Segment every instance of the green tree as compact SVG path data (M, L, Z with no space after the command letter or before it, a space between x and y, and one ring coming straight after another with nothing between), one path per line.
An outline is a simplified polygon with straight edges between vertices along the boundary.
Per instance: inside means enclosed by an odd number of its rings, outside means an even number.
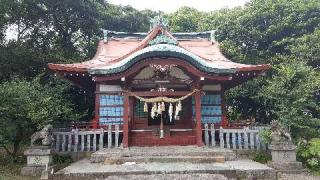
M108 4L108 10L106 11L105 20L104 18L103 28L109 30L119 31L130 32L148 32L150 27L150 19L159 14L162 14L162 12L157 12L149 10L138 11L138 10L130 6L118 6L110 4Z
M230 40L236 48L240 48L242 57L248 58L255 61L255 63L264 63L268 62L268 56L271 56L277 53L289 53L286 49L290 39L299 37L305 34L313 32L320 25L320 2L317 0L303 1L305 0L294 0L290 1L284 0L253 0L242 9L235 9L229 13L228 17L222 22L218 29L217 38L223 44L226 40L230 45ZM228 49L224 49L227 54ZM234 58L234 60L240 60L235 58Z
M4 148L9 155L16 156L22 143L29 142L29 138L32 132L37 129L41 129L45 124L49 123L64 122L79 118L80 116L75 110L73 105L65 99L65 96L60 92L64 89L56 85L41 85L38 78L37 78L32 81L21 80L17 79L2 83L0 87L0 141L0 146Z
M311 67L320 68L320 50L319 52L320 46L320 28L318 28L312 33L303 35L303 36L291 40L292 43L288 46L288 48L293 55L307 62L307 64L313 66Z
M100 28L101 28L104 15L103 13L107 7L105 3L97 0L82 1L75 1L67 0L63 1L47 0L27 0L17 1L1 0L1 3L6 7L1 9L0 15L3 14L5 20L0 29L4 30L9 27L13 27L17 35L15 39L7 43L0 44L0 51L1 75L0 79L6 79L13 76L33 77L42 72L48 62L75 62L93 55L95 51L96 44L101 34Z
M266 105L272 105L272 109L271 113L275 114L274 119L277 120L287 127L292 129L292 135L295 137L302 137L306 139L311 139L312 137L316 137L320 135L320 122L318 118L318 115L320 111L320 104L315 97L315 92L320 88L320 74L315 71L312 67L306 65L305 63L290 57L287 62L283 62L278 65L274 66L272 79L268 79L266 86L263 86L259 93L264 99Z
M320 18L319 14L320 5L319 1L313 0L309 1L297 0L289 1L283 0L271 1L253 0L242 8L237 8L226 11L216 33L222 51L226 56L234 61L248 64L271 63L275 68L267 72L265 77L256 79L231 90L228 95L228 103L232 110L230 117L239 117L244 118L255 117L258 122L268 122L273 119L277 119L286 118L287 120L294 119L288 125L295 127L302 128L302 123L296 119L304 119L305 115L301 114L302 111L306 111L309 109L301 107L308 101L304 101L299 108L290 105L295 101L299 102L302 98L307 99L311 102L319 101L319 97L314 95L319 87L310 86L308 79L313 80L319 76L319 71L315 70L319 61L317 52L319 33L318 33ZM279 95L286 91L291 91L290 87L284 86L274 87L281 84L281 81L288 78L286 74L278 70L280 63L283 68L302 75L298 75L294 78L307 86L302 85L308 93L304 93L297 87L300 97L293 94L289 96ZM319 121L319 117L318 104L313 104L311 113L314 119L306 122L315 122ZM279 93L278 101L274 101L269 93L274 95ZM316 124L310 123L308 127L318 127ZM283 107L279 107L279 102L286 103ZM305 67L295 69L293 65ZM281 112L290 112L284 116ZM295 110L299 109L299 113L293 113ZM305 63L301 66L300 61ZM300 73L301 69L306 70ZM282 109L286 106L287 110Z
M177 11L173 13L168 15L168 17L170 25L170 30L174 32L193 32L197 31L199 24L199 23L202 18L202 13L199 11L193 8L187 7L182 7L177 10Z

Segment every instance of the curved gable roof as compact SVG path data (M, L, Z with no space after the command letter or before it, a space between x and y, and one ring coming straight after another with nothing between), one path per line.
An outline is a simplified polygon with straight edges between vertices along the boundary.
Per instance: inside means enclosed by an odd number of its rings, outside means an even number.
M55 71L73 72L77 72L97 74L110 74L124 71L137 62L142 59L157 57L175 57L184 60L193 65L201 71L209 73L233 73L241 71L254 71L267 70L271 66L267 64L255 65L249 65L232 62L224 56L221 53L217 42L213 42L208 39L199 37L191 39L187 38L194 34L182 33L176 33L184 38L177 39L170 33L160 26L155 26L152 31L149 32L145 38L141 40L130 37L111 37L107 42L101 41L99 42L97 51L95 55L91 60L80 63L68 64L48 64L49 68ZM160 40L158 45L150 42L158 42L154 40L160 35L165 36L177 42L177 44L172 43L166 44ZM204 33L199 33L202 37Z

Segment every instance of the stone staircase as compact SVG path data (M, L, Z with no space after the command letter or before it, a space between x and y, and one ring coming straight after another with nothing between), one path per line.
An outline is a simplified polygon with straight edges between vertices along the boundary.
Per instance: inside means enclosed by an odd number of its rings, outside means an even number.
M91 155L90 159L84 159L74 163L67 167L55 173L52 179L76 179L80 180L97 179L115 179L119 178L126 179L171 179L176 176L179 180L183 174L190 179L198 179L197 177L201 177L200 179L211 179L214 177L220 177L220 179L276 179L276 171L264 165L250 160L237 160L235 154L232 150L226 149L191 146L162 146L160 147L131 147L127 149L117 148L119 149L104 149L96 152Z

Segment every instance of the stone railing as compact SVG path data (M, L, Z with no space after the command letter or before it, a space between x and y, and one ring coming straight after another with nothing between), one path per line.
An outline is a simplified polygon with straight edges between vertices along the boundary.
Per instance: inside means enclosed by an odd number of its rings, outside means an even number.
M222 148L246 150L265 150L267 149L267 145L262 142L259 136L259 132L263 129L257 128L259 129L251 129L247 128L239 129L223 129L221 126L219 130L214 128L214 124L205 124L204 127L204 141L207 147L208 146L219 146Z
M110 148L119 147L121 143L120 138L120 134L119 125L110 125L103 129L103 128L95 130L88 130L90 131L84 130L74 129L69 132L55 132L53 133L55 141L53 144L53 148L54 148L56 152L82 152L86 151L89 152L94 152L105 147ZM106 138L107 142L104 142Z

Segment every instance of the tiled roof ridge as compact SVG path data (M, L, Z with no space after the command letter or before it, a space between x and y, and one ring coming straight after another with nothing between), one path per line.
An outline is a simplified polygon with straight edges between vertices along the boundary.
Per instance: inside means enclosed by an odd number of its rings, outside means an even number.
M184 46L179 44L179 42L172 34L161 26L155 26L142 41L138 44L136 48L132 50L125 55L121 57L111 60L110 63L118 62L126 58L135 52L136 52L146 47L150 41L156 37L159 33L161 30L161 33L177 41L178 42L177 46L181 47L182 48L191 53L194 53ZM177 34L185 36L188 35L209 35L211 36L212 31L207 31L209 32L202 32L194 33L196 32L186 33L179 33ZM203 59L207 61L213 61L199 54L194 54L196 55ZM121 32L121 34L125 34L125 32ZM143 33L137 33L140 35ZM225 59L226 61L229 59ZM102 45L101 48L103 48ZM115 33L117 32L112 32ZM214 43L216 42L211 42ZM107 38L108 40L108 37Z
M135 52L142 49L147 46L149 41L156 37L160 31L164 31L163 30L160 26L157 26L151 31L150 32L142 41L138 43L137 47L132 50L124 55L125 56L120 57L110 61L110 63L114 62L118 62L120 60L125 58L129 56Z
M169 36L176 39L177 40L186 40L201 39L205 39L209 40L211 33L215 30L210 31L196 32L172 32L165 30L164 30ZM104 30L107 31L107 37L105 38L128 39L135 39L140 40L145 38L152 30L148 32L120 32L116 31Z

